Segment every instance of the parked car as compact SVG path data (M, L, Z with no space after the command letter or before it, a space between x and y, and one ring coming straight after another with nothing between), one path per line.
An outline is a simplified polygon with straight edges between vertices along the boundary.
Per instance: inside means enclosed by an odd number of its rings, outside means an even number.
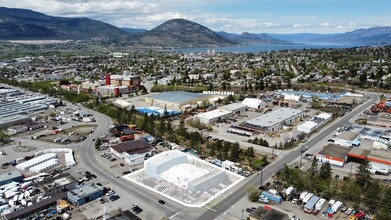
M106 202L105 201L103 198L98 198L97 201L102 204Z
M325 211L323 211L322 214L323 217L326 216L327 212Z
M159 203L163 205L165 204L165 201L163 200L158 200Z
M350 215L353 211L353 209L352 208L348 208L345 212L346 215Z
M112 201L114 201L120 198L120 196L118 195L113 195L108 198Z

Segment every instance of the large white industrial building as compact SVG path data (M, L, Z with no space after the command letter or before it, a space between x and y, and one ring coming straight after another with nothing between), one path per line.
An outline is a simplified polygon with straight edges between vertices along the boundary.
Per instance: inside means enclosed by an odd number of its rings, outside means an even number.
M241 124L240 126L250 129L262 132L272 132L276 131L280 129L285 125L289 125L303 118L305 113L301 110L289 108L279 108L281 109L274 110L271 112L249 120Z
M195 116L194 117L204 124L208 124L220 121L225 120L231 116L233 114L229 111L220 109L216 109L211 111L199 114Z
M211 167L206 168L198 161L187 157L189 156L179 150L174 150L170 151L167 151L149 159L143 163L146 170L146 175L148 178L160 181L161 180L171 183L182 189L193 191L206 190L216 186L228 175L222 170Z

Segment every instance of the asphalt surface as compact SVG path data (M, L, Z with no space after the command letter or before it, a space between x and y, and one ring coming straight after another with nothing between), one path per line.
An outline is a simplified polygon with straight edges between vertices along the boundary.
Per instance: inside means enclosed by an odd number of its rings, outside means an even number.
M89 171L108 181L113 185L121 189L127 193L132 195L132 197L137 199L130 199L130 195L119 195L129 200L129 205L133 203L139 203L142 201L156 209L157 210L149 210L146 208L143 210L148 211L156 212L158 211L162 212L167 216L171 216L184 208L182 205L166 200L166 204L163 206L157 202L161 199L158 195L134 184L130 184L127 180L120 178L116 178L113 173L109 170L101 166L98 162L94 152L94 143L92 140L97 138L105 133L110 127L113 123L110 118L104 115L94 111L89 110L94 113L93 114L99 125L94 133L87 138L82 144L79 150L81 162L87 167L88 167Z
M251 176L247 182L241 187L241 190L234 191L234 192L212 208L200 215L197 219L201 220L205 220L214 219L221 214L225 212L233 205L245 196L246 196L245 190L248 186L253 185L260 185L260 171L258 174ZM304 144L309 149L321 142L325 138L333 133L346 122L363 111L374 103L379 97L375 94L368 94L370 97L369 101L366 102L344 116L340 118L330 126L322 132L313 137L309 141ZM283 168L284 164L288 164L301 156L300 147L298 148L286 154L286 155L275 161L271 164L264 168L262 172L263 180L270 178L274 173Z

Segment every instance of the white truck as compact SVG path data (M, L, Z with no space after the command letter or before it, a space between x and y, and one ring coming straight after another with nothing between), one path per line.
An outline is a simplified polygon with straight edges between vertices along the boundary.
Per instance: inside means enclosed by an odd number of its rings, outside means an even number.
M293 189L295 188L291 186L287 188L285 192L286 195L289 196L293 193L295 189Z
M324 198L320 198L320 199L315 205L315 209L314 213L317 214L320 212L325 205L326 204L326 200Z
M313 194L311 193L309 193L304 197L303 202L305 205L313 196Z
M340 201L336 201L338 202L335 202L333 206L332 205L331 210L335 213L342 207L343 203Z
M306 196L306 195L309 193L305 191L301 193L300 196L300 200L303 200Z

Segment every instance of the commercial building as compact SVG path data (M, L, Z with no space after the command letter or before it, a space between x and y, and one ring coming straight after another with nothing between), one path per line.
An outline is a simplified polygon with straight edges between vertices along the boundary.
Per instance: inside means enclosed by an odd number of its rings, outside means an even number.
M233 104L224 105L226 106L219 107L219 109L228 111L235 115L239 115L242 114L247 111L248 106L240 103L231 103Z
M132 72L126 71L125 70L123 75L112 74L114 75L106 75L105 79L105 83L106 85L121 86L125 86L127 87L129 92L138 91L140 90L140 76L134 75L130 73Z
M49 178L49 177L40 182L37 182L37 186L39 190L45 194L47 196L52 196L59 193L64 192L75 189L77 187L78 183L77 179L71 175L67 173L65 173L53 178Z
M350 148L349 148L334 144L328 144L317 154L316 155L316 159L321 162L324 163L328 162L332 165L337 165L335 166L343 167L344 166L346 161L347 161L348 155Z
M242 104L250 108L258 109L264 107L265 107L265 105L264 101L260 100L261 99L251 98L246 98L242 101L241 105Z
M0 128L7 128L7 127L32 121L31 117L30 117L26 115L19 115L18 114L14 115L5 117L0 117Z
M276 131L280 129L285 125L289 125L303 118L305 113L301 110L294 109L290 108L280 108L280 109L270 112L253 119L251 119L239 125L249 129L251 129L255 131L262 132L272 132Z
M128 94L129 92L129 88L126 86L120 86L108 85L104 85L106 86L101 86L97 87L96 93L102 96L119 96L123 94Z
M71 191L67 192L67 199L72 203L78 206L80 206L92 201L96 200L98 198L103 196L103 187L93 183L87 185L85 185Z
M210 124L216 122L223 121L230 117L232 114L231 112L226 110L220 109L216 109L208 112L202 113L194 116L194 118L198 120L203 124Z
M307 134L311 133L313 131L318 127L318 123L311 121L307 121L297 127L297 129L299 132L303 132Z
M16 171L9 171L11 172L7 172L0 174L0 186L3 185L10 183L14 181L15 182L20 182L22 181L24 177L22 176L20 172Z
M135 155L139 154L144 156L143 157L147 156L151 156L154 154L155 150L149 143L142 139L137 139L139 140L135 140L118 144L114 145L110 147L110 151L115 155L120 158L125 158L129 155Z
M207 101L211 96L212 95L207 95L198 93L194 93L181 91L170 91L168 92L164 92L150 96L146 98L145 97L145 101L153 105L156 105L169 108L174 108L179 109L183 106L187 105L196 106L197 104L200 105Z
M63 199L67 197L67 195L65 192L61 193L56 194L49 198L40 201L31 205L5 215L5 219L22 219L29 216L33 213L42 210L46 209L55 205L58 200Z
M334 142L335 144L348 147L357 146L361 145L360 144L360 139L357 133L348 131L343 131L335 137Z
M43 110L47 110L48 109L48 105L44 104L37 104L31 103L33 99L24 99L26 100L14 101L6 102L0 101L0 116L1 118L16 115L23 115L28 114L32 112ZM46 96L45 99L46 101Z

